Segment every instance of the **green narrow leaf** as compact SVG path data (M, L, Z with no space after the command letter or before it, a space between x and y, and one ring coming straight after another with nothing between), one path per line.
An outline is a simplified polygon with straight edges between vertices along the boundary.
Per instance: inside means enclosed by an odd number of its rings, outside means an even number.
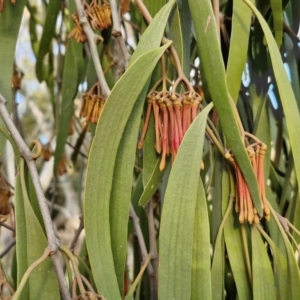
M29 200L26 187L24 168L24 160L21 160L20 167L20 173L17 175L15 204L16 210L16 251L18 268L17 279L18 283L20 283L21 279L28 267L42 255L47 245L47 240L38 220L36 217ZM56 300L60 297L58 284L54 268L49 258L42 263L32 272L22 293L21 299L30 299L34 300L43 299L51 299Z
M256 177L254 173L247 153L239 132L238 125L229 96L228 90L226 85L225 70L221 53L217 37L217 33L216 24L210 0L196 1L198 0L188 0L196 34L196 37L205 78L208 85L209 91L220 120L222 129L239 165L250 190L250 193L259 215L262 215L262 209Z
M291 299L291 295L289 294L290 288L289 289L288 274L287 260L286 258L278 248L270 237L259 227L258 228L259 230L262 235L266 240L270 246L271 247L274 260L274 274L275 286L280 296L280 299Z
M37 56L36 67L36 75L38 79L40 82L44 80L43 71L44 63L44 59L45 55L49 52L49 49L51 52L51 46L52 38L53 38L55 34L56 20L61 7L61 2L56 0L50 0L48 5L47 8L47 13L45 21L43 28L43 31L41 39Z
M146 135L145 136L144 143L142 151L143 159L143 168L142 172L143 176L143 186L146 187L149 182L149 181L153 175L154 171L157 167L158 160L158 155L154 147L156 138L155 135L155 127L154 116L152 112L151 114ZM144 119L145 117L146 112L144 110Z
M132 187L132 178L135 160L136 150L136 143L138 135L140 121L145 99L149 84L149 80L145 85L134 106L123 133L119 146L116 158L114 172L110 204L110 215L111 237L112 251L114 260L114 264L120 291L121 295L123 291L124 272L125 270L127 251L127 246L128 224Z
M83 46L77 44L74 39L70 39L68 43L65 60L63 72L62 87L62 100L60 108L60 114L58 122L59 126L57 137L56 146L54 157L54 173L56 172L57 168L62 157L64 153L64 149L66 141L68 136L69 128L71 120L73 113L73 101L75 96L77 92L78 80L78 58L77 54L78 48Z
M168 17L175 2L174 0L170 0L166 5L162 7L158 13L155 16L152 21L143 34L140 40L137 48L131 57L129 64L130 65L141 55L146 52L154 48L158 47L161 43L162 37L167 23Z
M288 274L287 273L289 287L288 291L290 296L286 299L290 299L294 300L299 299L300 295L300 275L297 261L296 260L292 247L288 238L284 230L277 217L277 215L275 219L275 217L273 218L276 222L279 230L281 234L285 247L287 256ZM272 215L274 216L274 211L272 211Z
M143 145L143 149L139 151L139 155L143 157L143 166L142 170L143 178L143 182L144 188L151 177L156 165L158 157L159 156L154 147L156 138L155 135L155 125L154 116L151 112L148 127L145 137ZM162 72L161 67L161 63L158 63L153 72L151 78L150 87L154 86L157 82L157 81L161 79ZM144 111L143 116L143 120L144 122L147 110L148 103L145 103ZM141 126L141 131L144 124L142 121Z
M11 84L12 80L13 72L13 68L15 56L15 49L22 17L23 13L24 7L27 1L25 0L19 0L14 6L10 1L6 1L4 9L0 14L0 52L1 62L0 83L0 91L3 96L8 102L8 107L9 111L11 110L12 92Z
M161 172L159 167L160 163L160 158L158 158L155 165L152 173L149 179L144 188L144 190L139 200L139 206L145 206L153 195L160 185L163 177L165 173L165 170L162 171Z
M273 300L277 299L276 296L276 292L274 280L273 273L270 261L267 252L267 250L255 225L252 225L251 228L252 250L252 270L253 292L253 299L257 300L261 299L262 300L269 300L267 299Z
M85 206L84 215L87 246L92 270L97 288L99 293L109 300L120 299L120 295L115 271L111 246L110 227L109 210L110 198L117 152L126 124L137 99L148 80L157 62L170 43L160 48L155 49L146 53L136 60L127 70L114 87L104 107L98 122L94 138L92 144L88 161L85 194Z
M25 0L19 0L17 4L13 5L10 1L6 1L4 9L0 14L0 53L1 61L0 84L0 92L7 101L7 109L11 112L12 94L12 90L11 86L13 73L13 68L15 56L15 49L20 26L23 13L24 7L27 1ZM0 133L0 156L4 150L6 142L6 138ZM0 127L6 128L1 118L0 117Z
M176 50L177 53L182 67L183 65L183 37L181 27L181 23L179 11L178 7L176 7L173 14L170 16L171 18L170 24L169 25L170 29L169 34L169 38L173 41L173 45Z
M166 4L166 0L144 0L143 2L147 9L153 18L156 14L157 14L160 9ZM142 27L142 33L147 28L148 24L143 18Z
M186 134L181 144L177 155L171 170L165 195L161 220L160 233L159 239L160 251L159 258L160 262L159 271L159 282L158 287L159 299L163 300L174 299L190 299L191 291L191 280L193 236L195 213L200 167L202 156L207 115L212 107L211 103L200 113L191 125Z
M212 212L211 233L211 239L214 247L215 243L221 222L222 222L222 200L223 186L222 182L224 162L222 155L218 150L216 150L213 155L214 155L215 164L214 165L213 177L212 200L212 204L213 208Z
M266 22L254 5L248 0L244 0L249 7L254 13L263 29L268 46L274 73L280 97L284 112L286 117L285 119L289 135L291 147L294 154L295 167L296 175L298 183L300 182L300 156L296 154L300 152L300 141L299 137L300 123L300 118L298 109L295 97L290 83L282 61L281 56L275 41L271 32Z
M264 164L264 172L265 182L268 180L270 171L271 144L271 137L269 117L268 111L267 100L267 95L264 97L257 95L255 86L250 86L250 96L252 101L254 120L254 125L253 132L257 138L261 140L265 144L267 145L267 150L265 155Z
M180 16L181 28L183 44L183 50L182 48L183 53L182 58L182 66L184 74L189 78L190 72L190 64L191 42L191 36L192 20L190 11L188 1L181 1L181 4L178 0L177 4L179 8Z
M299 79L298 66L297 61L297 57L294 52L294 44L292 40L286 35L284 35L283 45L285 49L287 55L286 62L288 65L290 72L290 77L291 83L296 100L299 108L300 108L300 94ZM300 6L300 2L298 5Z
M278 47L279 49L282 43L283 33L283 17L282 4L282 0L270 0L271 7L272 11L273 26L275 35L275 39Z
M210 241L210 234L209 221L207 209L207 202L204 189L201 180L199 180L198 189L198 198L196 202L195 217L194 228L193 241L192 264L192 274L191 297L192 300L203 299L212 299L211 290L212 280L210 266L211 268L211 259L210 252L211 248Z
M225 264L224 257L225 253L224 246L224 227L228 219L228 215L232 212L233 197L230 198L229 181L229 175L225 167L221 173L222 175L222 194L221 196L223 217L222 222L220 225L216 240L214 247L213 256L211 275L212 281L211 279L212 289L212 299L225 299L224 275L225 269Z
M35 215L40 224L40 225L44 232L45 234L45 228L42 216L36 195L34 188L34 186L30 175L28 169L25 169L25 174L26 188L30 204Z
M250 30L251 22L251 12L248 11L246 5L243 1L239 0L234 0L233 4L232 27L230 39L230 45L228 61L226 74L226 78L229 92L235 102L237 102L241 84L241 80L247 57L248 46Z
M244 256L243 243L241 236L241 230L240 226L246 226L239 224L237 216L233 209L229 216L224 228L224 234L227 252L236 286L239 299L247 300L246 299L252 300L252 294L248 276L247 273L246 264Z

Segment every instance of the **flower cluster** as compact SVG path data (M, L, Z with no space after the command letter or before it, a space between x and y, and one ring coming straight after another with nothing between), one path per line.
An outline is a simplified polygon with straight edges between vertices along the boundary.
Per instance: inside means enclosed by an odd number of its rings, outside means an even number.
M99 83L95 83L97 84L93 85L89 92L82 95L82 100L83 100L81 109L80 114L81 117L85 118L86 122L90 122L94 124L96 124L100 115L102 110L105 103L105 97L101 95L101 91Z
M87 38L80 24L78 14L76 13L72 15L72 19L75 25L75 26L70 33L69 32L68 38L74 38L79 44L79 42L83 43L87 41Z
M255 208L247 185L239 167L231 154L227 153L226 157L233 165L235 173L236 179L236 195L235 210L239 215L239 220L241 224L247 221L251 224L253 223L259 223L259 217ZM264 157L266 152L267 146L260 142L261 143L256 143L247 147L252 166L258 182L260 195L260 199L262 204L265 220L270 220L270 210L265 191L264 168Z
M156 137L155 148L158 153L162 155L161 159L160 168L162 171L165 167L166 163L166 156L171 154L173 161L177 153L177 152L185 133L192 122L195 118L198 112L200 104L202 100L202 96L194 91L188 91L180 95L179 94L166 91L152 91L147 97L148 105L142 134L138 146L139 150L143 147L143 143L148 126L151 113L153 111L155 122L155 135Z
M87 7L86 12L87 14L91 25L94 30L101 30L101 31L108 28L111 24L111 12L110 5L105 1L102 2L104 3L100 6L98 5L98 1L96 0L92 0L89 6L88 4Z
M110 5L106 1L102 1L102 5L98 5L98 0L92 0L88 5L84 0L84 5L85 11L87 15L88 20L94 30L103 30L108 28L111 24L111 12ZM88 40L81 26L77 12L72 15L72 19L75 25L75 26L72 30L68 36L68 38L74 38L78 42L84 43Z

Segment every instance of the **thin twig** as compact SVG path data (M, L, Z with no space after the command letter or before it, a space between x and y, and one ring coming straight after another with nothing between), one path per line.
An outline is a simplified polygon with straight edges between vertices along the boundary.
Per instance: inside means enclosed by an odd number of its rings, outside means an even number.
M280 215L278 212L274 211L276 216L283 228L285 232L289 232L289 230L288 219ZM270 207L270 203L268 203L269 205Z
M16 241L14 240L5 248L7 249L4 249L2 253L0 255L0 259L2 259L10 250L16 243Z
M6 126L17 146L19 150L21 156L25 159L32 181L39 205L40 210L42 215L45 227L48 243L48 247L52 253L57 253L60 243L58 239L55 234L51 218L47 205L47 201L43 192L41 184L35 162L33 159L34 154L30 150L16 128L7 110L5 105L7 101L4 98L0 93L0 114ZM59 258L54 255L53 254L52 258L57 274L58 280L60 284L62 294L65 300L70 299L70 295L63 274L62 267L60 263L58 263Z
M110 94L110 88L109 88L105 78L103 70L100 62L96 44L97 40L99 40L99 36L96 36L90 26L87 19L81 0L75 0L75 2L79 19L80 23L87 38L89 47L93 61L95 69L101 88L103 96L106 97Z
M148 254L145 242L142 231L140 225L140 221L134 209L132 203L130 206L130 218L132 219L135 231L139 244L143 260L144 261L148 256ZM148 267L148 271L152 276L153 272L153 268L151 264L149 264Z
M82 281L80 272L79 272L77 259L76 257L66 246L62 245L61 244L60 249L64 254L66 254L71 263L74 274L74 280L76 279L81 295L85 293L85 289Z
M46 248L42 256L30 265L24 274L19 285L17 290L12 299L12 300L16 300L19 299L19 298L26 283L30 275L35 268L40 264L50 255L51 251L51 249L50 248Z
M6 224L7 223L0 222L0 226L2 226L14 232L15 232L15 229L12 227Z
M88 157L86 154L81 151L77 149L77 147L73 145L69 142L67 140L66 144L79 153L82 157L87 159Z
M74 237L72 242L71 243L70 250L73 252L79 237L84 227L83 217L81 216L78 218L80 219L80 223L78 229L77 229Z
M297 242L293 236L288 230L287 232L286 232L289 237L292 241L292 242L296 248L296 251L298 252L298 256L300 253L299 249L300 250L298 243L297 245Z

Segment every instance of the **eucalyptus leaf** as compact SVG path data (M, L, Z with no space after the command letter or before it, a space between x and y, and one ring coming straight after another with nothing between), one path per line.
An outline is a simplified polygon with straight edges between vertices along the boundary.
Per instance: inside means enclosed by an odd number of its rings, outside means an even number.
M124 130L137 99L148 80L157 62L170 43L158 49L155 49L146 53L136 60L127 70L114 87L104 107L98 122L89 157L87 169L85 196L85 215L84 213L87 246L94 279L99 293L108 299L121 299L116 276L111 245L109 206L117 152ZM147 70L143 67L147 65Z
M192 262L192 276L191 295L191 299L212 299L211 290L212 283L211 270L210 251L211 247L210 242L210 231L207 207L207 202L203 185L201 180L199 180L198 192L197 194L198 198L196 202L193 243Z
M237 102L241 84L241 79L243 70L244 70L247 57L248 46L250 30L251 22L251 13L247 9L246 4L239 0L234 0L233 3L232 30L231 30L229 55L226 73L226 78L229 92L235 102Z
M253 299L259 299L266 300L268 299L273 300L277 299L274 278L270 260L268 255L267 250L255 225L252 225L251 229L252 249L252 257L253 291Z
M51 52L51 46L52 40L55 34L56 22L57 17L61 7L61 2L56 0L49 0L49 3L47 7L47 13L45 21L43 28L43 31L41 39L37 56L36 69L36 73L37 77L40 82L44 80L43 71L44 63L44 59L45 55L49 52L49 49Z
M16 206L16 254L18 267L17 272L17 280L19 284L27 268L42 255L47 245L47 240L43 230L33 210L30 202L28 196L25 178L25 170L24 161L22 158L20 165L20 172L17 176L16 191ZM33 270L22 292L20 299L30 299L37 300L43 298L57 300L60 296L58 284L54 268L49 258Z
M116 157L110 202L110 215L111 237L112 250L114 259L114 263L120 291L121 294L123 290L124 273L126 264L127 250L128 220L132 189L132 176L134 167L136 150L136 144L141 116L145 98L149 83L149 79L140 94L134 106L125 128L121 139Z
M163 6L155 16L143 34L140 40L139 45L131 57L129 64L130 65L141 55L146 52L150 50L159 46L164 32L168 17L175 2L174 0L170 0L165 6Z
M159 239L160 250L159 257L160 262L159 271L159 282L158 287L159 299L163 300L174 299L190 299L191 293L191 279L193 243L193 237L191 233L194 229L195 211L199 178L200 166L202 158L202 154L207 115L212 107L211 103L200 113L191 125L185 135L179 149L171 170L165 195L161 220L161 227Z
M62 157L63 157L65 144L68 136L71 120L73 114L74 108L73 101L77 93L79 70L77 60L77 55L78 47L82 47L76 43L74 39L70 39L67 48L66 55L63 72L62 87L62 101L60 107L60 113L58 123L58 132L54 157L55 158L54 165L54 172L56 172L58 166Z
M254 5L248 0L244 0L245 2L253 12L257 18L261 25L267 42L272 64L273 69L281 101L285 115L289 117L285 118L289 136L289 139L293 153L300 153L300 141L299 137L300 123L300 117L299 112L294 94L286 72L282 61L281 56L276 43L270 30L266 22ZM300 157L294 154L296 177L297 175L297 181L300 182Z
M244 247L241 235L241 230L240 226L247 226L245 225L240 225L237 216L233 210L228 216L228 220L226 223L224 228L224 232L225 242L229 260L233 274L236 286L239 299L252 299L252 294L251 290L250 281L247 270L246 261L244 257Z
M254 173L240 133L237 118L234 111L233 103L230 99L228 89L226 84L225 71L224 65L219 45L216 24L210 0L204 0L200 2L195 0L189 0L189 4L196 34L196 37L205 78L208 86L211 97L219 117L223 131L241 170L248 185L252 199L259 215L262 215L262 209L256 177Z

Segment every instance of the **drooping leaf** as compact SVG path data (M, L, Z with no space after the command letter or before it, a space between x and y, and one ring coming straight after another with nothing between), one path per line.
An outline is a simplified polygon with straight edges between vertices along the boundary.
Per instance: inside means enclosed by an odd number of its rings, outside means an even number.
M241 235L241 230L240 226L246 226L239 223L236 213L232 210L228 217L228 221L226 222L224 230L224 234L227 252L228 252L228 256L236 286L239 299L252 299L252 294L250 285L250 281L247 270L246 261L244 258L244 247Z
M273 274L271 263L267 254L267 250L255 225L252 225L251 230L252 254L252 267L253 289L253 299L268 299L273 300L277 299L276 296L276 292Z
M183 43L182 54L182 68L184 73L187 77L188 78L189 77L190 67L190 61L191 43L191 39L190 34L192 26L192 20L190 11L188 1L182 1L177 3L179 10L180 16L180 20L182 36Z
M44 80L43 68L44 66L44 58L46 54L50 51L51 51L51 46L52 40L55 34L56 20L61 7L61 2L56 0L50 0L48 5L47 8L47 13L45 21L43 28L43 31L41 39L37 56L36 67L36 73L37 77L40 82Z
M195 210L199 178L200 166L202 158L202 154L207 115L213 105L210 104L198 115L188 130L181 144L177 155L171 170L166 191L164 198L159 240L160 250L159 258L160 262L159 271L159 282L158 286L159 299L190 299L191 288L192 253L193 237L191 234L194 228Z
M193 240L192 263L192 274L191 295L191 299L195 300L200 299L212 299L211 290L212 280L210 266L211 268L210 247L211 249L210 240L210 232L208 215L207 206L207 202L203 185L201 180L199 180L198 195L197 193L198 198L196 202L195 216L194 229Z
M80 49L82 46L78 44L72 39L70 39L67 48L65 61L64 66L62 84L62 101L60 107L60 114L58 122L58 130L55 153L54 172L56 172L57 168L62 157L63 157L65 144L67 139L70 126L71 118L73 114L74 107L73 106L73 101L77 91L79 71L78 64L78 60L82 60L81 55L79 56Z
M172 8L174 4L174 0L171 0L163 7L161 9L155 16L150 24L143 34L140 40L139 45L131 57L129 64L130 65L141 55L146 52L150 50L159 46L160 45L162 36L164 32L168 17Z
M11 82L12 84L13 69L15 54L15 49L17 40L22 17L23 13L24 7L27 1L23 0L19 0L14 6L10 1L6 1L4 9L0 14L0 52L1 62L0 83L1 93L8 102L8 110L11 110L12 93Z
M148 181L144 187L144 190L139 200L139 205L141 206L145 206L153 195L159 186L165 173L164 171L161 171L159 167L160 163L160 158L158 158L155 165L152 173L151 176Z
M212 281L211 279L212 287L212 299L225 299L225 295L224 290L225 290L224 283L225 261L224 254L225 254L224 233L224 226L228 220L228 216L232 211L233 201L234 197L230 197L229 180L229 175L225 167L222 172L222 192L221 196L222 206L222 214L223 218L221 223L219 229L214 246L212 266L211 273Z
M272 213L272 215L277 224L278 228L280 232L285 246L286 252L288 270L287 275L287 280L289 284L288 294L288 298L294 300L298 299L300 296L300 275L299 268L294 255L292 247L286 234L284 230L277 217L277 216L274 215L275 213L273 209L271 209Z
M123 133L119 146L116 158L112 186L112 190L110 200L110 210L111 242L115 269L119 285L120 293L122 293L123 289L124 273L126 264L128 227L129 212L132 189L132 176L134 167L136 150L136 145L140 121L145 98L149 83L149 80L145 85L134 106Z
M171 17L170 25L169 23L170 29L169 34L169 38L173 41L173 45L178 55L181 65L183 65L183 37L181 29L181 23L179 11L178 7L176 7L173 14L169 17Z
M155 16L159 11L166 3L166 0L144 0L143 2L149 12L152 17L156 17ZM142 33L147 28L148 24L147 24L145 19L143 19L142 26Z
M17 271L17 283L19 284L27 268L42 255L47 245L47 240L43 230L33 210L29 200L24 175L24 160L21 160L20 167L20 172L17 176L15 203L16 211L16 251L18 268ZM35 268L31 274L25 287L22 292L20 299L35 299L37 300L43 298L56 300L60 297L58 284L55 272L52 264L49 258Z
M286 118L285 119L289 135L289 139L293 153L299 153L300 149L300 140L298 136L300 128L300 117L299 112L294 94L286 72L282 61L281 56L276 43L272 34L266 22L254 5L248 0L244 0L249 7L253 12L257 18L259 22L262 27L267 42L272 64L273 69L281 101ZM300 159L299 155L294 155L296 176L297 176L297 181L300 182Z
M273 29L274 27L275 39L278 47L279 49L282 43L283 31L283 15L282 4L282 0L270 0L270 2L272 11Z
M110 229L109 206L115 163L117 152L127 122L137 99L149 78L158 60L169 45L168 44L160 48L150 51L146 53L136 60L127 70L114 87L104 107L97 126L95 136L91 148L88 162L85 195L85 225L87 246L93 274L98 291L102 295L108 299L120 299L120 295L115 271L111 246ZM147 64L147 69L143 68Z
M272 254L274 259L274 277L276 289L277 290L279 295L280 295L280 299L291 299L290 290L288 280L288 271L287 260L286 258L278 248L271 238L259 227L258 228L259 230L262 235L266 240L272 250Z
M251 13L247 9L246 4L239 0L234 0L233 3L232 28L231 32L229 54L227 67L226 74L226 78L229 92L235 102L237 102L241 84L241 79L243 70L244 70L247 57L248 46L250 30L251 20Z
M204 0L200 2L195 0L189 0L189 4L192 17L194 24L201 62L211 97L219 117L223 131L247 183L249 187L251 196L258 212L261 216L262 212L257 182L247 153L243 142L240 136L239 126L234 111L233 103L230 99L226 83L225 70L221 53L217 37L217 30L210 0Z
M17 41L20 26L23 13L24 7L27 1L25 0L19 0L16 6L9 2L11 1L6 1L4 9L0 14L0 52L1 62L0 83L0 92L7 101L7 109L11 112L12 98L12 91L11 84L12 86L13 68L15 56L15 49ZM5 147L6 139L1 133L0 136L0 153L3 153L4 147ZM5 127L2 120L0 117L0 127Z

